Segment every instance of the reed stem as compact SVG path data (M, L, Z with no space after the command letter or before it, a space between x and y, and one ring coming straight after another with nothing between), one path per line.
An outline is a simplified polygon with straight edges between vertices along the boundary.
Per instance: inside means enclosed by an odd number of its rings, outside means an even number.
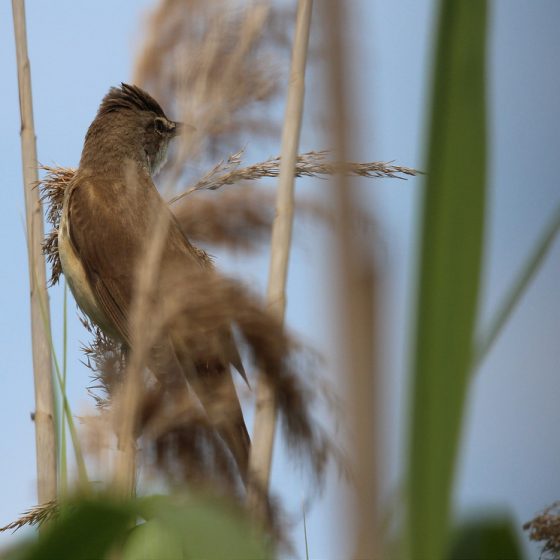
M283 322L285 313L286 299L285 293L292 234L294 207L294 183L303 109L305 82L305 73L312 6L312 0L299 0L297 14L289 84L283 128L279 178L276 203L276 216L273 222L267 298L269 310ZM265 499L269 484L276 423L276 410L273 391L266 379L265 375L261 373L258 380L253 441L249 463L250 481L248 496L249 507L261 518L267 509Z
M56 458L56 440L54 416L54 399L52 375L52 362L48 331L50 327L46 281L45 261L42 252L42 244L44 235L42 206L39 191L35 186L38 182L36 141L34 128L30 68L27 47L27 38L24 0L12 0L13 18L16 49L21 127L21 142L27 233L31 312L32 347L35 395L35 411L34 416L36 439L37 484L38 500L41 505L56 498L57 485ZM42 318L41 302L45 303L46 321Z

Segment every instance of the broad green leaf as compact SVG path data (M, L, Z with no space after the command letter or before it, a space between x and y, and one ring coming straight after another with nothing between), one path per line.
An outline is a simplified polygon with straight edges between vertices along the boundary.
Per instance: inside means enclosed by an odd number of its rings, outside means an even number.
M48 528L23 556L24 560L88 560L105 558L109 550L122 541L130 527L135 521L135 513L130 504L118 505L107 500L83 500L64 507L58 519L50 524Z
M245 510L228 502L207 496L153 496L119 503L106 496L100 496L96 499L85 499L73 501L62 507L59 517L34 542L25 542L5 555L11 560L99 560L116 557L126 560L197 560L201 559L214 560L228 559L263 560L274 557L272 543L253 527Z
M184 560L196 560L202 558L213 560L242 559L246 560L257 559L261 560L272 557L272 551L259 533L250 525L247 513L237 507L215 499L206 497L189 498L184 505L178 505L168 504L158 509L155 519L169 530L173 538L182 543L183 555Z
M264 559L273 557L272 543L253 527L246 511L234 504L208 495L151 496L139 499L137 509L140 516L148 522L135 529L124 548L124 560L148 558L144 553L137 557L138 551L142 549L142 542L151 538L149 550L153 552L152 557L166 558L166 551L181 551L180 556L168 556L188 560L195 560L199 558L216 559L241 558L246 559Z
M478 519L463 523L454 533L451 548L448 556L449 560L522 560L523 556L515 526L509 518L496 518L494 519Z
M182 536L171 530L159 520L150 520L134 528L130 533L123 548L120 560L151 560L155 559L164 560L179 560L184 558L182 543Z
M411 363L412 391L408 480L408 551L412 558L436 560L443 558L448 536L454 473L472 358L473 336L478 303L484 222L486 162L485 57L486 4L485 0L441 0L428 148L428 161L422 213L419 283L415 339Z

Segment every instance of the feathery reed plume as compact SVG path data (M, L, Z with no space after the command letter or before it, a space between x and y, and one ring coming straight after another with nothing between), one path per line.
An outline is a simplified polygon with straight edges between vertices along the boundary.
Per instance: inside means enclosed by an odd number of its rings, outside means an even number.
M313 151L297 155L294 172L296 177L317 177L340 174L370 178L394 178L403 179L407 176L416 176L419 172L411 168L394 165L390 162L366 162L362 163L350 162L337 162L328 160L329 151ZM275 178L279 176L281 161L280 157L272 158L266 161L242 168L237 168L241 163L242 152L237 152L224 161L220 162L198 181L195 185L171 198L169 202L173 203L194 192L201 190L215 190L223 186L250 180L258 180L264 178Z
M235 189L226 189L212 196L191 196L182 203L174 204L173 211L183 232L192 241L214 246L219 246L232 250L255 251L261 243L269 238L274 214L274 202L272 194L245 184ZM314 217L321 217L320 209L308 203L303 210Z
M38 502L45 503L54 499L57 491L56 446L54 396L52 379L50 335L50 315L48 303L45 266L45 260L41 252L44 234L42 207L39 195L33 188L38 179L36 145L34 128L30 68L27 47L27 37L24 0L12 0L18 79L19 103L20 107L22 166L26 212L27 242L30 294L32 349L35 396L35 410L34 417L35 429Z
M524 524L523 529L529 532L529 536L530 540L542 543L542 551L541 558L550 558L554 560L560 559L560 502L555 502L532 520Z
M232 189L225 189L207 197L201 192L188 198L173 207L173 211L182 230L188 238L193 241L234 251L252 252L260 248L263 242L269 241L274 215L274 196L272 192L247 184ZM298 197L296 208L296 216L301 219L309 219L318 223L332 226L335 218L322 202L308 198ZM367 224L370 220L364 215L361 223Z
M183 392L179 398L171 398L164 391L153 389L146 394L142 404L141 423L139 430L142 435L142 463L165 474L168 481L180 484L186 482L199 486L211 483L214 489L230 493L230 489L236 487L238 476L237 467L223 440L219 436L214 426L191 393ZM225 407L225 402L221 400L221 405Z
M283 35L276 33L268 33L268 29L280 29L275 23L283 14L261 2L250 2L243 6L223 0L208 2L201 0L161 0L147 21L144 46L136 61L134 82L149 90L164 105L171 108L185 122L196 128L179 149L181 161L189 160L190 167L195 159L203 160L213 159L233 145L242 143L239 139L250 132L251 139L269 136L277 131L277 125L272 118L262 119L262 109L277 97L280 73L278 50L285 47Z
M281 322L267 311L263 305L237 282L225 278L214 272L193 272L187 277L170 278L166 282L165 289L166 297L159 305L161 316L156 320L163 325L172 325L183 333L185 344L196 363L198 357L222 352L216 345L217 341L212 339L212 333L221 331L233 323L246 345L251 360L266 376L275 393L287 442L294 448L309 453L316 473L322 474L329 441L311 419L310 407L314 399L314 392L304 384L305 372L300 375L296 373L298 367L304 367L297 345L286 333ZM217 407L225 406L217 399Z
M91 370L93 385L88 386L88 391L95 401L98 408L106 408L110 403L111 396L116 393L121 382L126 366L126 352L122 345L106 335L84 315L80 315L80 320L85 329L93 336L91 342L82 346L82 351L85 358L84 365Z
M34 507L25 512L21 517L5 526L0 528L0 532L9 531L15 531L25 526L37 526L39 527L57 516L59 510L57 501L53 500Z
M75 169L63 167L54 167L43 165L39 165L39 169L46 172L44 178L36 180L36 188L40 189L41 202L46 204L47 209L46 218L51 227L43 242L43 252L51 268L51 275L49 281L50 286L55 285L58 281L62 272L62 269L58 252L58 231L62 213L62 208L66 189L75 175Z

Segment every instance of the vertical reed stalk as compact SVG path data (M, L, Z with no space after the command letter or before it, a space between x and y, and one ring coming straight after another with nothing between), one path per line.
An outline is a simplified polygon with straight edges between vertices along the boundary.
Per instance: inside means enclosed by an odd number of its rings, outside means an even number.
M354 222L358 213L358 202L346 176L341 173L333 178L332 200L337 219L337 237L334 249L334 276L337 280L338 335L344 378L348 384L348 401L351 405L350 426L354 478L357 501L351 525L354 529L355 547L352 558L380 558L380 550L377 508L377 494L378 476L376 458L377 447L376 398L377 379L375 343L377 334L375 329L376 275L371 255L371 245L355 234ZM350 97L352 92L349 73L345 71L350 65L345 34L345 5L337 0L330 0L325 5L324 29L328 29L329 48L328 86L331 120L332 140L338 161L347 161L351 120Z
M294 180L303 109L305 82L305 73L312 6L312 0L299 0L297 14L286 108L283 126L281 156L276 204L276 216L272 228L271 251L267 297L269 308L280 320L284 320L286 300L285 291L291 242L294 207ZM248 498L250 507L258 514L263 514L265 505L262 498L266 493L269 484L276 420L276 412L273 392L262 373L258 380L253 441L249 464L252 485L250 486Z
M21 144L26 214L31 310L32 345L35 394L35 415L37 478L38 500L41 505L56 498L56 441L54 419L54 398L52 378L52 364L48 330L50 326L44 257L42 253L42 243L44 235L42 206L39 193L35 186L38 180L36 145L33 117L30 66L28 57L24 0L12 0L18 76L19 98L21 121ZM44 317L41 308L41 302L44 302Z

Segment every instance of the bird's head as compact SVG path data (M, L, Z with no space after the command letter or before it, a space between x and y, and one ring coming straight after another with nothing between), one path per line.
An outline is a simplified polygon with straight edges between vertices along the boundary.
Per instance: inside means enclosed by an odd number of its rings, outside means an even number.
M170 141L182 131L183 125L168 118L157 101L146 92L137 86L122 83L120 88L112 87L102 101L96 117L86 137L86 144L90 135L96 135L96 144L105 141L117 149L116 143L123 143L136 149L140 158L145 158L145 162L152 174L156 174L166 161Z

